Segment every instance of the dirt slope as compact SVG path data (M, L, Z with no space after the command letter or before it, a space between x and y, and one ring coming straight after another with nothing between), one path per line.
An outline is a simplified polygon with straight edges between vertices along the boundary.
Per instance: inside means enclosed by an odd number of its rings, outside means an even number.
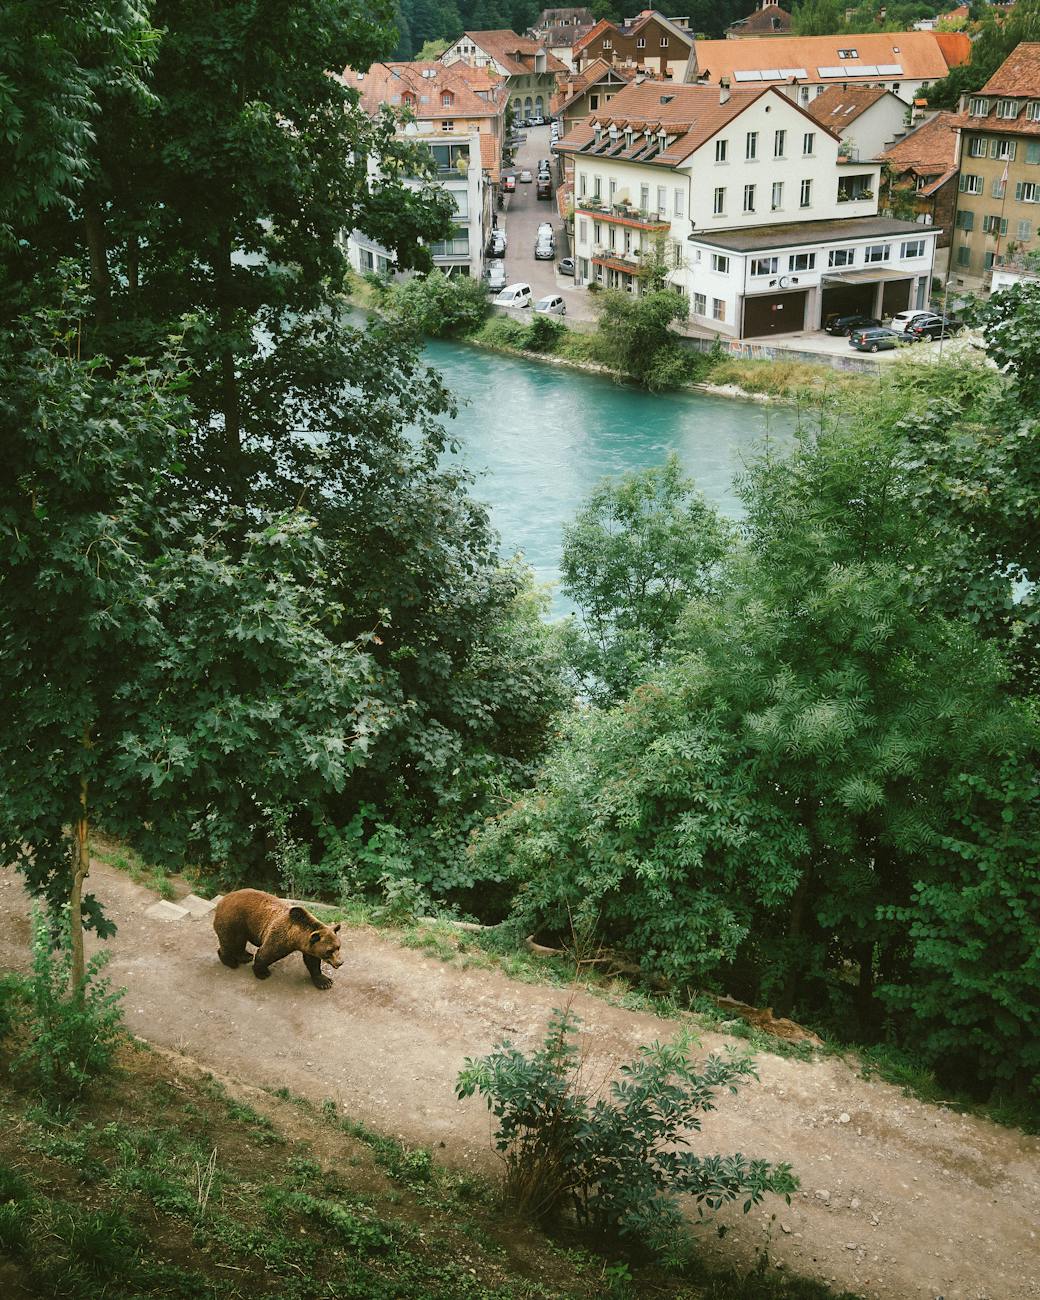
M562 990L518 983L495 971L465 970L396 946L372 931L352 931L332 991L316 992L296 956L273 968L271 978L260 984L247 966L232 972L219 963L208 917L162 924L143 915L155 896L101 863L93 865L89 884L118 926L110 969L115 985L126 985L125 1016L131 1031L254 1085L284 1087L317 1100L331 1096L353 1117L414 1144L433 1145L442 1160L494 1170L487 1113L478 1099L460 1106L452 1087L464 1056L482 1054L503 1036L526 1048L539 1041ZM709 1118L701 1149L791 1160L804 1188L788 1210L782 1201L728 1217L732 1227L721 1248L727 1257L748 1260L766 1242L776 1264L882 1300L1019 1300L1040 1296L1040 1140L905 1098L892 1086L860 1080L841 1061L800 1062L763 1054L758 1061L762 1082L723 1102L722 1112ZM673 1024L578 993L574 1003L588 1033L588 1078L601 1079L644 1042L671 1035ZM0 967L23 967L27 956L27 901L18 876L0 869ZM704 1049L719 1049L728 1039L706 1032Z

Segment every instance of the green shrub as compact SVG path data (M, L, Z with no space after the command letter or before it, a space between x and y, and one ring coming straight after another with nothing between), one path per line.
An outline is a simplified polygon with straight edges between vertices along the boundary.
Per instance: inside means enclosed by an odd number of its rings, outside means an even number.
M512 350L521 350L525 345L528 327L510 317L494 315L487 320L475 337L477 341L487 346L496 347Z
M484 323L489 311L486 290L482 282L466 276L448 277L437 270L425 275L417 276L402 284L390 286L386 299L396 312L412 322L422 333L432 337L449 337L473 333Z
M772 1165L742 1156L702 1156L676 1148L688 1147L687 1132L701 1130L701 1113L715 1109L716 1094L756 1075L748 1058L708 1056L697 1071L688 1060L689 1037L684 1035L672 1044L642 1046L635 1061L620 1067L621 1080L610 1084L610 1100L583 1092L579 1084L581 1064L575 1040L579 1018L568 1010L556 1010L541 1048L529 1057L504 1042L481 1060L467 1059L455 1086L460 1100L479 1092L498 1121L495 1142L507 1165L507 1189L521 1211L539 1220L551 1219L567 1207L580 1224L597 1231L637 1236L659 1251L670 1247L685 1222L677 1197L693 1196L701 1213L742 1198L745 1213L769 1191L789 1197L799 1184L787 1164Z
M524 345L528 350L538 352L553 352L566 332L566 326L559 320L547 315L538 314L533 317L525 335Z
M78 1098L93 1080L111 1070L118 1047L125 1039L119 1002L124 990L112 992L108 981L97 978L108 959L108 953L98 953L88 963L81 988L71 990L71 956L67 935L61 947L53 948L47 923L39 909L33 911L33 967L26 983L28 1010L28 1044L12 1063L12 1069L26 1069L44 1101L56 1107Z
M0 975L0 1046L19 1022L27 995L26 981L22 976L12 973Z

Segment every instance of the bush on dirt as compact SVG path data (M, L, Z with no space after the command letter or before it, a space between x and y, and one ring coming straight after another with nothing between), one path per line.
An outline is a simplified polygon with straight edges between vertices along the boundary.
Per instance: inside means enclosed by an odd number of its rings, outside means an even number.
M689 1060L690 1036L683 1034L671 1043L642 1046L635 1061L620 1067L621 1079L611 1084L609 1099L594 1095L581 1086L581 1061L575 1037L580 1019L569 1010L556 1010L541 1048L529 1057L505 1042L481 1060L467 1059L455 1086L460 1100L479 1092L498 1121L495 1143L506 1164L507 1191L519 1210L539 1221L550 1220L569 1209L579 1224L599 1233L613 1232L635 1237L660 1252L672 1251L685 1222L677 1197L693 1196L700 1214L741 1198L745 1214L769 1192L789 1196L800 1185L787 1163L773 1165L741 1156L701 1156L678 1148L689 1146L687 1133L702 1129L701 1113L713 1110L718 1092L757 1077L749 1058L708 1056L697 1070Z

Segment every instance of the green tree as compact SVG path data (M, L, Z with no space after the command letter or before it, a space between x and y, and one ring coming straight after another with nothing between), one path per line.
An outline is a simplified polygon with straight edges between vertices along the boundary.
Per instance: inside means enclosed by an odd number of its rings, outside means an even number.
M836 0L803 0L792 8L792 34L799 36L815 36L835 34L843 30L845 23L845 10Z
M958 109L960 97L980 90L1019 43L1040 41L1040 0L1019 0L1009 12L988 4L982 17L980 30L973 40L970 61L950 69L946 77L930 84L926 92L929 109Z
M596 340L597 351L603 361L622 376L652 390L669 386L672 373L668 363L678 357L682 358L681 347L670 328L671 323L688 318L688 305L685 298L671 290L659 289L636 297L617 290L610 290L600 296L597 303L598 326Z
M663 466L601 483L564 533L561 566L564 592L578 605L584 635L573 644L573 660L592 698L618 701L660 664L681 614L690 601L713 594L721 577L721 562L729 546L729 531L683 472L674 454Z
M415 54L415 59L421 61L437 61L448 47L449 43L446 39L434 39L425 41L422 46Z
M393 286L389 298L391 307L423 334L433 337L447 337L475 332L488 316L488 295L483 282L467 276L448 277L436 270L426 275L414 277L403 284Z

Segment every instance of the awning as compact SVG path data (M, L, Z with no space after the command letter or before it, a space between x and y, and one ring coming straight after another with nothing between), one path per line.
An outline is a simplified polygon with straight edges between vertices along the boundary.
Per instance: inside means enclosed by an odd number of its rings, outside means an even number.
M829 272L823 273L821 280L847 284L875 283L885 281L904 280L914 278L914 271L900 271L880 269L864 269L860 270Z

